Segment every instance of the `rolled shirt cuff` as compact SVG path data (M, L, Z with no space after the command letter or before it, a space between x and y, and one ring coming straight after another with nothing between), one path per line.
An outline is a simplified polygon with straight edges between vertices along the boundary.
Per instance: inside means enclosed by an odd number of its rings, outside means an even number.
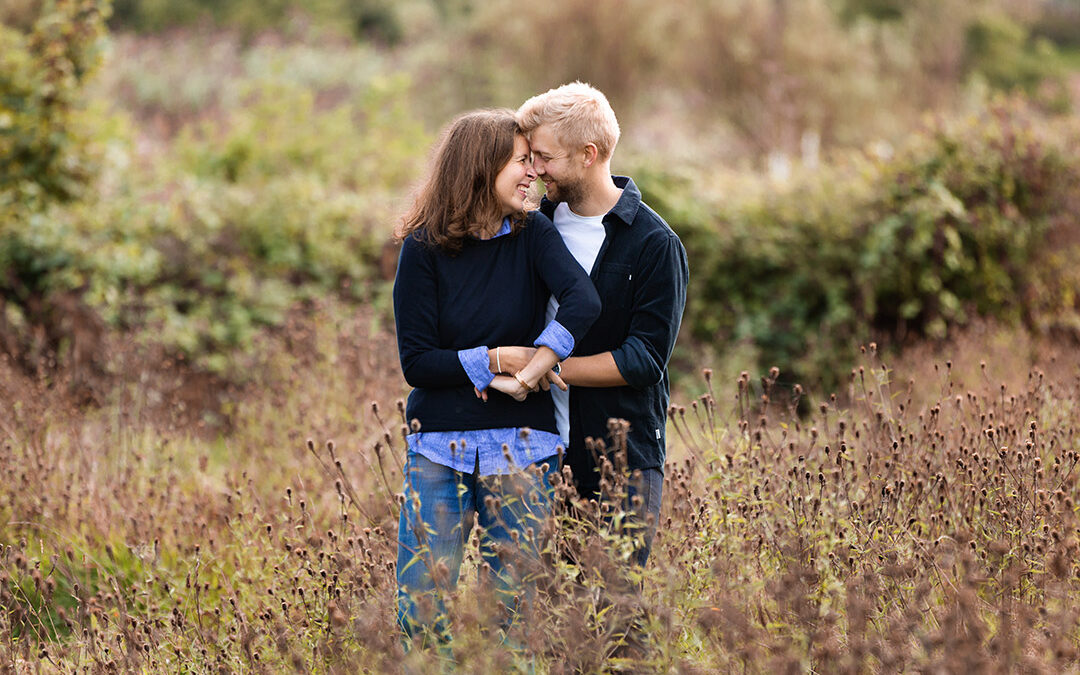
M478 347L458 351L458 358L470 380L479 391L484 391L495 376L490 370L490 360L487 346L478 346Z
M561 361L565 359L572 353L575 345L575 341L573 335L563 326L557 320L552 320L545 328L538 338L534 342L535 347L546 346L552 349Z

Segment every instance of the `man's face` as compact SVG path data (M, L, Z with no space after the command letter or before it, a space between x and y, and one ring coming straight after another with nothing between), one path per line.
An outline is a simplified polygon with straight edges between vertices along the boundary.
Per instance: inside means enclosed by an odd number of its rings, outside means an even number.
M548 198L553 201L566 203L572 208L583 200L586 189L583 170L575 152L563 145L548 125L541 125L531 132L530 143L533 154L533 164L539 178L545 185Z

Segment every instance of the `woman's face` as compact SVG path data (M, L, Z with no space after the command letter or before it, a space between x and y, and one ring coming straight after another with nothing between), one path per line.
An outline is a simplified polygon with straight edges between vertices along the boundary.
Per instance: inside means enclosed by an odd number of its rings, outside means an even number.
M515 135L513 156L497 175L495 181L495 189L504 217L523 210L528 189L536 178L536 173L532 164L529 145L526 139L520 135Z

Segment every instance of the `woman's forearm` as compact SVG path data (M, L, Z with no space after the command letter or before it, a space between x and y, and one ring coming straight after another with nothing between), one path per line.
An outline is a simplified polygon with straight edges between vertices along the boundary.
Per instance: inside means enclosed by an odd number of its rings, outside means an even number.
M529 362L522 368L517 373L528 385L530 389L535 389L541 378L559 362L559 357L552 349L546 346L540 346L536 350Z

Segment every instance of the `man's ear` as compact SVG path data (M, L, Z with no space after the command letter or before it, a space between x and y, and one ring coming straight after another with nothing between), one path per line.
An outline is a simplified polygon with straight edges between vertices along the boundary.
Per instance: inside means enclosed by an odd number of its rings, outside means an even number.
M592 166L598 158L598 150L596 145L592 143L587 143L583 149L584 157L584 166L587 168Z

